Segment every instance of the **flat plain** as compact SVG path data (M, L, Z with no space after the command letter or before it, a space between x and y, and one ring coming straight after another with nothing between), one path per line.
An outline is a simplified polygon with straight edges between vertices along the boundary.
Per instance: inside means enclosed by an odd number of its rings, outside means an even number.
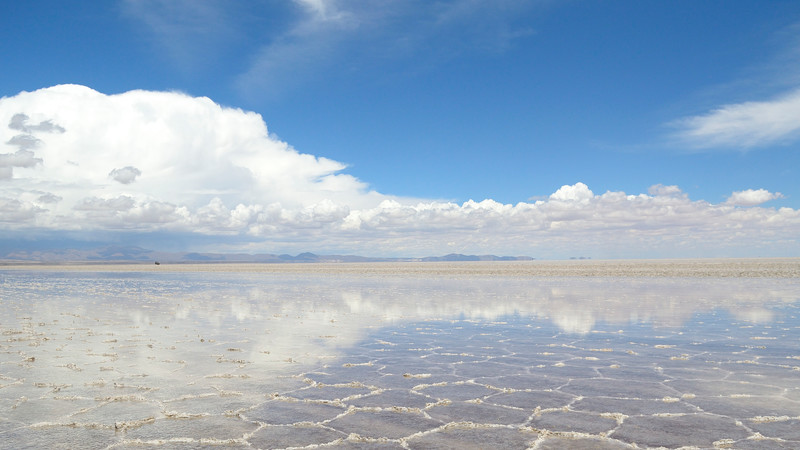
M601 277L743 277L800 278L800 258L709 258L705 259L604 260L555 260L471 262L414 262L338 263L291 263L287 264L251 263L168 263L156 265L149 263L76 263L55 264L29 263L23 264L11 262L0 263L0 269L8 270L93 271L101 270L105 272L225 272L258 273L353 274L361 275L480 276L519 276L542 277L566 276Z
M0 271L0 448L480 448L799 448L800 440L800 258L782 259L325 264L135 264L5 265Z

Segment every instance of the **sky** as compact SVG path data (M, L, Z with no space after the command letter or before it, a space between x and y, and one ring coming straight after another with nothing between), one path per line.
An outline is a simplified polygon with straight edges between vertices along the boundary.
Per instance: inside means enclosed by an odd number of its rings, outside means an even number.
M0 4L0 255L49 249L129 245L172 251L348 254L413 257L453 253L523 255L544 259L798 256L800 249L800 7L799 1L479 0L122 0L69 2L34 0Z

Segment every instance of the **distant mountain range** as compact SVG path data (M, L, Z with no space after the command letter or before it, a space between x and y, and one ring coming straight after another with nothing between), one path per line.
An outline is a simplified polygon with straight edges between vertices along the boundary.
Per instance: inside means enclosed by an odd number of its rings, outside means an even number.
M189 252L161 252L134 246L108 246L89 250L65 249L56 250L12 251L0 255L0 261L11 262L31 262L54 263L79 262L149 262L172 263L318 263L345 262L438 262L461 261L524 261L535 259L527 256L506 256L450 254L443 256L433 256L418 258L391 258L369 257L354 255L319 255L307 252L292 256L288 254L203 253Z

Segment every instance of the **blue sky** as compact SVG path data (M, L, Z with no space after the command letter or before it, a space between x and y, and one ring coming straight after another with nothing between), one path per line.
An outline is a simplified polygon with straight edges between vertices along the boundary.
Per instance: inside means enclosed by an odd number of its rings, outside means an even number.
M596 257L727 256L797 255L800 232L800 155L800 3L793 1L430 1L368 0L164 1L43 2L5 2L0 8L0 134L0 225L9 243L72 239L91 242L104 235L109 241L227 251L310 251L412 256L446 253L508 253L557 258L583 253ZM175 134L169 139L146 135L160 129ZM186 144L201 135L208 146Z

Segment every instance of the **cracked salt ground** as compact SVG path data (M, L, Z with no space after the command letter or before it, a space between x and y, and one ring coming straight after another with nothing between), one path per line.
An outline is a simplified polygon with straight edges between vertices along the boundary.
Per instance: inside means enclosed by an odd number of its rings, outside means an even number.
M0 448L388 448L422 449L441 448L736 448L749 449L800 448L800 283L799 279L601 278L443 277L415 275L378 277L305 274L33 272L0 269Z

